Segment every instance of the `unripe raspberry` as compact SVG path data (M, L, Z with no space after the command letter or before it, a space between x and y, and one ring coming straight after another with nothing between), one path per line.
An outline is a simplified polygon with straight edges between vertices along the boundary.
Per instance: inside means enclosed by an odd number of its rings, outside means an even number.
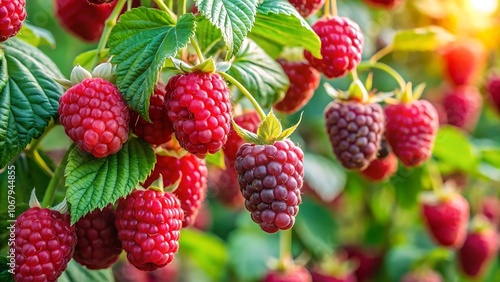
M25 7L26 3L25 0L0 0L0 42L5 41L11 37L15 36L21 28L22 24L26 17L26 12Z

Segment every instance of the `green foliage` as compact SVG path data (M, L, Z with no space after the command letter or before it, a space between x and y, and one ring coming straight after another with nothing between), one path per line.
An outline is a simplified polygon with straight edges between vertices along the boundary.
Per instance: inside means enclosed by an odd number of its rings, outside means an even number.
M475 171L478 162L475 150L463 132L455 127L451 126L444 126L439 129L433 150L433 154L438 160L447 164L452 167L461 171Z
M222 150L221 150L216 153L212 154L208 154L205 159L207 163L208 164L212 164L220 168L225 169L224 154Z
M177 22L165 12L156 9L140 7L127 12L120 17L120 22L114 27L109 39L110 53L113 57L112 63L116 64L117 85L127 104L145 119L149 121L149 101L158 80L159 73L165 61L170 57L175 56L178 51L186 46L189 41L190 37L194 35L196 26L195 17L191 14L186 14L179 18Z
M67 195L67 200L71 205L70 213L72 223L76 222L81 217L97 208L101 209L105 207L110 203L114 203L121 197L128 195L140 182L145 180L153 168L156 160L153 149L144 141L132 138L127 141L119 152L104 158L96 158L89 154L75 147L69 155L68 162L65 173L66 177Z
M393 45L394 50L409 51L429 51L436 50L442 47L454 39L453 35L451 34L443 28L436 26L430 26L428 27L411 29L407 30L401 30L397 32L394 38Z
M17 38L26 42L36 47L43 45L51 46L51 48L55 48L56 44L54 37L51 32L45 29L26 23L24 23L17 37Z
M59 97L63 94L63 89L52 79L63 77L56 66L43 52L24 42L16 39L12 39L0 44L0 164L1 169L29 144L33 138L37 138L42 135L51 118L57 115Z
M12 274L8 271L10 270L9 265L9 261L6 257L0 256L0 281L5 282L14 282L14 278Z
M97 50L95 49L93 50L87 51L82 53L75 57L73 64L74 66L79 65L86 69L90 71L92 70L94 60L97 55ZM104 49L100 54L99 59L102 60L109 56L109 49Z
M71 260L68 264L67 268L58 280L58 282L70 282L93 281L114 281L113 274L111 268L104 269L100 270L90 270L73 260Z
M325 202L330 202L334 200L344 188L346 183L346 175L344 171L337 162L336 162L317 154L306 152L304 155L304 162L305 180L310 188Z

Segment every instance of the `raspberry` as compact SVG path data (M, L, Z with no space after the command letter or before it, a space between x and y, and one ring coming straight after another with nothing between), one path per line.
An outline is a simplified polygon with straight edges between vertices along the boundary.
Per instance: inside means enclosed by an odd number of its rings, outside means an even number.
M458 251L458 262L463 273L470 277L475 278L481 277L490 265L492 261L496 256L498 248L498 236L495 231L490 225L481 230L474 230L468 234L464 244Z
M441 246L456 248L461 247L465 239L469 217L469 205L466 199L461 195L455 192L443 192L442 193L447 193L438 196L432 192L425 192L421 198L421 212L427 228L432 238Z
M314 14L320 9L322 8L325 3L325 0L289 0L290 3L295 7L302 17L307 18Z
M430 102L423 100L418 100L408 103L404 103L389 105L385 107L386 122L385 137L394 153L404 165L408 167L419 166L431 156L432 149L437 132L439 124L437 111Z
M230 93L225 82L218 73L189 73L176 75L170 79L166 88L167 94L166 109L167 107L169 117L173 124L175 135L181 146L191 153L196 155L201 158L205 157L207 153L214 153L220 150L227 140L231 122L231 112Z
M26 9L25 11L26 1L24 0L0 0L0 42L6 41L9 38L14 36L18 33L21 28L22 24L26 17Z
M473 86L460 86L455 88L444 97L443 104L447 114L447 122L450 124L468 131L472 131L478 121L482 105L482 97L477 87Z
M456 41L449 44L442 51L442 56L446 75L450 82L456 85L470 85L475 81L481 67L485 55L484 48L481 42L473 39L465 39L467 40Z
M122 251L122 246L121 241L117 240L118 232L115 226L115 213L110 205L102 210L97 209L78 220L75 224L78 241L73 258L80 264L85 266L89 269L101 269L108 268L117 261L119 256Z
M236 158L236 154L240 146L246 142L236 133L231 123L231 128L227 138L227 141L223 148L223 151L226 158L226 167L233 167ZM259 125L261 121L259 114L254 110L248 111L241 115L234 117L234 122L241 127L254 133L256 133Z
M77 239L74 226L70 226L70 217L68 213L61 214L60 212L46 208L32 207L20 215L17 219L15 227L15 270L14 281L47 281L51 282L56 281L66 268L68 263L72 258Z
M180 201L183 212L184 210L183 227L189 226L193 224L199 210L206 196L207 184L207 168L204 160L199 159L195 156L189 153L180 158L168 156L163 156L157 155L157 162L154 169L151 174L144 183L143 187L147 188L161 175L165 186L171 185L177 182L181 176L178 188L173 192Z
M498 112L500 113L500 75L492 74L488 79L487 85L487 89L491 102L493 102L493 105L497 111Z
M500 200L498 197L494 196L487 196L482 199L480 213L486 217L491 223L494 227L498 227L498 226L500 222Z
M244 204L244 199L240 191L238 181L238 176L233 166L228 165L229 162L226 157L226 169L224 170L217 167L210 168L210 173L208 176L208 182L209 186L215 193L216 198L223 204L227 207L231 208L236 209L242 208Z
M392 153L384 158L378 158L369 163L368 167L360 171L361 175L362 175L369 180L377 182L380 181L384 181L390 178L397 171L398 165L396 156Z
M152 123L149 122L140 117L137 113L131 111L130 127L132 131L147 142L153 145L159 145L169 141L171 139L173 132L172 124L168 116L168 113L164 106L165 98L165 85L160 83L155 86L154 92L150 99L149 116L152 122Z
M284 113L291 114L296 112L301 108L310 100L319 84L320 80L320 74L306 62L297 62L287 61L283 59L278 59L278 61L289 78L290 86L284 98L273 107L277 110Z
M343 76L353 69L359 64L361 60L364 41L364 37L357 23L354 22L347 18L338 16L328 18L324 17L318 20L312 27L321 40L321 51L322 59L315 58L309 51L305 50L304 55L310 65L322 73L328 78L337 78Z
M354 273L356 277L359 282L368 281L372 281L375 276L383 263L383 253L378 249L353 245L343 247L347 254L347 258L352 261L357 261L358 265Z
M339 161L346 169L363 169L367 167L371 161L375 159L380 145L384 128L384 116L382 107L378 103L366 104L354 101L342 101L339 100L330 102L325 110L326 128L333 150Z
M246 209L251 212L251 216L254 221L259 224L262 230L269 233L277 232L279 229L284 230L291 228L294 224L301 200L300 188L302 187L303 183L304 170L303 161L304 156L302 150L294 145L290 140L278 141L271 145L257 145L247 143L241 146L237 153L237 157L235 167L238 174L238 179L241 191L245 200Z
M425 269L420 269L407 273L402 277L401 282L442 282L443 280L442 276L437 272L433 270L424 268Z
M89 153L98 158L106 157L119 151L128 138L129 124L129 111L118 89L111 82L98 78L88 78L67 90L65 94L61 96L60 101L59 110L60 120L64 128L67 135L77 144L80 149Z
M89 4L100 5L108 3L111 3L115 1L116 0L87 0Z
M276 270L272 271L268 271L263 278L262 282L312 282L312 277L308 270L303 267L299 266L295 266L294 268L283 271Z
M336 275L328 274L318 271L311 271L311 275L312 279L313 282L357 282L356 276L352 273L350 273L343 275Z
M399 5L404 1L400 0L364 0L365 3L374 7L386 9L393 9Z
M179 247L180 230L182 226L183 214L180 203L176 196L171 193L166 193L149 189L150 190L135 190L125 198L121 198L118 204L115 223L118 230L118 237L122 242L123 249L127 252L127 258L134 266L141 270L150 271L163 267L172 262Z

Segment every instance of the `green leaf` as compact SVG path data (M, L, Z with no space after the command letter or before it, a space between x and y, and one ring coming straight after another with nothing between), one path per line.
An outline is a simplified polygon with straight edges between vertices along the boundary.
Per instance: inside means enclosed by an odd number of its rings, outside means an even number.
M276 139L282 132L282 127L280 122L275 115L272 110L271 110L267 116L263 119L260 125L257 130L257 135L260 140L268 142L272 144Z
M158 79L158 75L166 59L175 55L181 49L185 47L195 32L195 17L191 14L186 14L179 18L177 24L166 12L156 9L141 7L129 11L120 16L120 20L113 29L109 39L110 53L113 57L112 63L116 64L117 85L127 104L144 118L148 120L149 101Z
M73 65L79 65L88 70L91 71L93 66L94 59L97 54L97 50L95 48L94 50L90 50L82 53L77 56L73 61ZM106 48L101 52L99 57L100 61L101 61L108 57L109 55L109 49Z
M217 153L213 154L208 154L205 159L205 160L208 164L212 164L220 168L225 170L226 168L224 158L223 150L219 150Z
M225 59L233 57L237 53L248 33L254 24L257 10L258 0L196 0L196 5L203 16L204 16L221 31L224 40L229 49Z
M321 46L321 42L319 38L309 25L300 15L294 7L287 0L265 0L258 6L255 25L249 35L249 37L262 47L274 58L278 56L281 51L280 46L297 46L302 47L310 52L316 57L320 58L321 54L320 50Z
M70 154L65 172L66 177L67 195L67 200L71 205L70 212L73 224L81 217L97 208L105 208L109 203L114 203L121 197L128 195L140 182L145 180L150 173L154 166L156 159L154 151L149 144L142 140L133 138L128 140L119 152L104 158L96 158L89 154L75 147Z
M223 241L214 235L209 233L205 233L192 229L183 229L180 238L180 254L189 257L196 265L207 273L211 277L212 281L221 281L222 276L224 273L225 267L228 261L228 255Z
M68 264L66 269L57 281L60 282L70 282L91 281L114 281L112 269L110 268L99 270L90 270L73 260L71 260Z
M258 45L248 39L243 45L235 60L227 73L233 77L243 85L253 96L262 107L269 108L275 103L283 98L289 86L289 82L288 78L279 64L262 50Z
M43 45L51 46L51 48L55 48L56 44L54 37L50 31L46 29L42 28L26 23L24 23L20 31L16 36L16 38L24 41L36 47Z
M32 46L22 41L12 38L0 45L0 168L2 168L30 143L32 139L40 137L43 133L51 118L57 117L59 98L64 91L53 78L63 78L57 67L44 53Z
M429 27L418 28L398 31L395 36L392 44L394 50L403 51L431 51L436 50L442 47L448 43L454 40L454 36L447 31L443 28L438 26L427 26Z
M443 162L455 168L466 172L469 171L475 171L478 163L478 157L474 148L461 130L452 126L442 126L438 131L433 150L433 155L441 162Z
M11 266L10 263L9 258L1 256L0 257L0 281L5 282L14 282L14 276L13 274L14 270L13 266L15 266L15 261L14 261Z
M417 203L419 193L427 188L430 189L432 184L426 169L424 170L425 166L409 169L401 165L396 175L391 178L390 181L394 187L395 191L396 201L402 208L406 208L408 209L414 207Z
M202 52L205 56L214 55L210 53L212 49L219 47L225 46L222 36L222 34L220 30L212 24L209 20L204 17L197 17L196 34L196 38L198 42L200 48Z
M304 164L305 180L310 188L326 203L332 202L344 188L347 180L345 172L339 165L338 163L319 155L308 152L304 154Z
M410 271L411 267L414 263L422 258L425 254L425 250L416 247L411 245L403 245L401 246L397 246L389 250L385 263L385 267L388 274L391 279L390 281L400 281L400 279L406 272Z

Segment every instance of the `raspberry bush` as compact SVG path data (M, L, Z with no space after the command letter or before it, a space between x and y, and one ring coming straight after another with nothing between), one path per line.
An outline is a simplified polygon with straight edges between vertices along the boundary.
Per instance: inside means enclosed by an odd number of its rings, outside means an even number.
M0 241L0 281L120 281L303 281L497 281L500 274L498 255L498 227L500 216L500 101L498 1L299 0L0 0Z

